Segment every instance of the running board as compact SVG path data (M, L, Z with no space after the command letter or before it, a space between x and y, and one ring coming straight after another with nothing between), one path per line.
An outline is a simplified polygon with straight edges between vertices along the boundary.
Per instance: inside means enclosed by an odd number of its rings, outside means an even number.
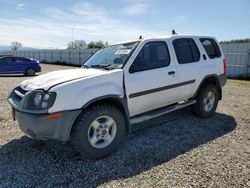
M197 102L194 99L192 100L187 101L180 103L179 103L165 107L163 107L159 109L144 113L140 115L137 115L131 118L130 120L130 124L134 124L149 120L163 115L174 111L177 110L184 108Z

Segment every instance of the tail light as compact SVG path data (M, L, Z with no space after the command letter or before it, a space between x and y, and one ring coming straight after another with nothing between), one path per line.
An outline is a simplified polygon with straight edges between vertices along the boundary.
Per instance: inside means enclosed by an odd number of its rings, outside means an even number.
M223 59L224 72L225 76L227 71L227 65L226 67L227 62L226 59Z

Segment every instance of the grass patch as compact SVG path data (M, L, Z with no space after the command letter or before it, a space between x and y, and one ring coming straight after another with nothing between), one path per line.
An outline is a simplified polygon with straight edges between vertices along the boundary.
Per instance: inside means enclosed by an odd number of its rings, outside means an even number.
M248 80L239 80L233 79L229 79L227 80L229 84L235 85L243 87L250 88L250 81Z

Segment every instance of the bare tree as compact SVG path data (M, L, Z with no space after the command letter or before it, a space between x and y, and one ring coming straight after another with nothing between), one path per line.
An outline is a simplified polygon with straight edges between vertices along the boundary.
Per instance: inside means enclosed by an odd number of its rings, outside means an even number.
M87 47L87 43L83 40L76 40L74 41L73 41L69 43L68 44L68 49L86 49Z
M19 42L15 41L13 42L12 42L10 47L12 51L13 50L17 50L22 47L22 44Z

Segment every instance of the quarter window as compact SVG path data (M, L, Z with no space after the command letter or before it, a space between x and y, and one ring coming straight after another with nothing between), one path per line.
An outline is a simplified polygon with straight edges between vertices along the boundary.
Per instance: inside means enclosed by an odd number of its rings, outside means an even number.
M221 53L219 48L216 42L215 41L215 40L208 38L201 38L200 40L206 52L210 59L217 58L221 56Z
M194 41L193 39L185 38L183 39L175 39L173 42L173 44L177 58L179 64L183 64L195 62L199 61L200 57L200 53L197 46Z
M146 44L145 45L142 49L138 55L130 68L130 72L135 72L147 70L164 67L168 66L170 63L170 57L168 48L166 43L164 42L150 42Z

